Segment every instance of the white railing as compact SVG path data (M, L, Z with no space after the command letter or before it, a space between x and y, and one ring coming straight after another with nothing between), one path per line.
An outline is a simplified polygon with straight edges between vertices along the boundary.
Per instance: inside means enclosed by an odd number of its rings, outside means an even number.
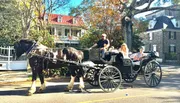
M18 60L14 60L13 56L14 54L14 48L11 46L0 46L0 70L17 70L26 69L27 62L27 58L24 56L23 56Z
M7 46L0 46L0 61L3 61L1 60L5 61L9 61L13 59L13 55L12 57L13 53L13 49L14 51L13 47Z

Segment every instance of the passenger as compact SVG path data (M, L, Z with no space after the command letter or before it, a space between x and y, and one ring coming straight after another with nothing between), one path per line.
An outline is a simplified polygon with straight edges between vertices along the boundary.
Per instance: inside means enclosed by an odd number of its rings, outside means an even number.
M106 34L102 34L102 39L101 39L91 47L89 48L91 49L95 47L98 47L100 50L101 57L104 58L105 53L109 47L110 45L110 43L108 39L107 40L107 35Z
M120 51L123 55L123 58L129 58L129 50L126 43L123 43L119 49L119 53Z
M144 52L144 48L142 46L141 48L140 46L139 51L137 54L136 52L133 58L133 61L139 61L145 56Z

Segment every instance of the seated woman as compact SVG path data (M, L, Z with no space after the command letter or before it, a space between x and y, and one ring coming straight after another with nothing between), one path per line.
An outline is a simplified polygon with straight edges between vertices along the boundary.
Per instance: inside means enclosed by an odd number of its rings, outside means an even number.
M126 43L123 43L119 49L119 52L121 52L123 56L123 58L129 58L129 50Z

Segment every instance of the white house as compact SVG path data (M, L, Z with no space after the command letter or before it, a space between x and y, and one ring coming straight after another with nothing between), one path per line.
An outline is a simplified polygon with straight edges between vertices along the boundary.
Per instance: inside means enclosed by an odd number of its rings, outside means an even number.
M86 30L84 28L83 30L84 24L84 23L81 17L76 17L64 15L56 14L46 14L44 18L44 20L47 20L48 19L51 26L50 33L52 35L54 35L55 39L56 46L58 47L72 45L70 46L78 45L79 43L79 38L84 35L84 34Z

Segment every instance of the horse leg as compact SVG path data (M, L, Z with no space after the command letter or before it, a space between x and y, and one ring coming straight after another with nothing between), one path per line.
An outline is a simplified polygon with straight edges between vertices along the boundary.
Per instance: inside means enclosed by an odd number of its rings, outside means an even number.
M71 78L70 82L67 87L67 90L72 90L74 85L74 82L76 77L71 75Z
M46 88L45 82L44 81L44 77L43 70L41 68L38 72L39 77L41 84L40 89L39 87L39 92L43 92Z
M81 89L83 89L85 87L84 84L83 77L81 77L83 76L79 77L79 82L80 80L79 87Z
M36 83L37 73L35 68L32 68L32 83L30 89L28 91L28 95L31 95L35 93L36 91Z
M84 73L82 67L78 67L78 72L77 72L79 76L79 80L80 84L79 82L79 88L82 89L86 86L84 86L83 75Z

